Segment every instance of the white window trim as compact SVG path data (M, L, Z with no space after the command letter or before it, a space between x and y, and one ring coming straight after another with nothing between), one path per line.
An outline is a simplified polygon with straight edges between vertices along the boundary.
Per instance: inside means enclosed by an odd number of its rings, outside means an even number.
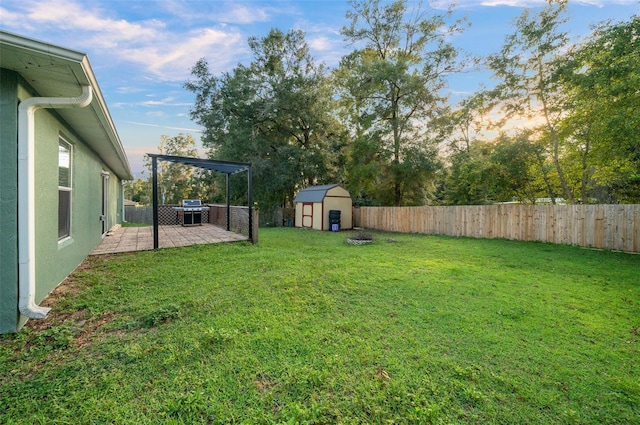
M61 135L59 137L58 144L62 143L66 144L69 150L69 186L58 186L58 191L65 191L70 192L69 203L69 234L58 239L58 245L65 245L72 239L73 229L73 180L73 145L66 139ZM59 170L59 163L58 168Z

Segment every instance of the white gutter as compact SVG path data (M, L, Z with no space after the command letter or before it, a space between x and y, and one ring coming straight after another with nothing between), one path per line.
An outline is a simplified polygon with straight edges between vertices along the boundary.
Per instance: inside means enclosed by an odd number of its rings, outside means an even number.
M35 113L38 109L47 108L60 108L85 107L91 103L93 97L91 87L83 85L81 95L73 98L34 97L26 99L19 104L18 111L18 232L19 294L19 310L25 317L40 319L45 318L51 308L35 305L35 290L36 286L35 277Z

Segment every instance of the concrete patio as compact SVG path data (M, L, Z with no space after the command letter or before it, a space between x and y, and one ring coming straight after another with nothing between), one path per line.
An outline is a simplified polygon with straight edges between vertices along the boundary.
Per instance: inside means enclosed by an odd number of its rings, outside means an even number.
M198 244L208 244L248 240L247 236L228 231L214 225L205 223L200 226L193 226L185 227L177 225L167 225L159 226L159 248L166 248L188 246ZM90 255L96 255L148 250L153 250L153 226L146 227L120 227L107 233L100 245L94 249Z

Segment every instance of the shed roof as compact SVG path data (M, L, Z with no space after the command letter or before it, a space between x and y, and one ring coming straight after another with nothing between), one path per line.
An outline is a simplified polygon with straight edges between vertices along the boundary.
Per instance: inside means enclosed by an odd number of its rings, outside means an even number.
M120 178L124 180L133 180L133 175L120 139L86 54L6 32L0 30L0 62L1 68L12 70L21 75L37 92L37 96L50 97L77 97L82 85L92 86L93 98L89 106L85 108L76 108L56 109L56 111Z
M338 184L332 184L328 185L323 185L311 186L306 188L299 191L295 199L294 198L294 203L305 202L322 202L326 195L329 190L339 186Z

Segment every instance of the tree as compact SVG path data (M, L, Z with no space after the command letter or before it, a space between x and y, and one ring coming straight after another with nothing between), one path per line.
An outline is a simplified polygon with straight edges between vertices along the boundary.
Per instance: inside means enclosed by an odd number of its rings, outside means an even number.
M495 186L493 192L496 200L501 202L510 201L518 201L522 203L534 204L537 198L542 196L545 192L546 185L542 184L540 170L537 166L537 160L543 153L544 147L530 140L531 131L522 131L512 137L502 134L494 143L490 158L491 172Z
M491 182L493 176L490 172L489 158L490 156L490 146L483 142L478 142L470 146L469 150L464 149L455 151L449 158L450 163L449 174L445 180L444 189L444 201L449 204L458 205L470 205L485 204L494 202L494 197L490 189L494 186Z
M208 200L207 190L205 181L206 175L199 169L183 164L163 161L159 161L157 174L158 178L158 187L163 204L178 204L184 199L199 199ZM160 154L191 157L198 157L196 143L192 136L180 133L178 136L170 137L162 134L160 144L158 150ZM147 168L151 169L151 161L147 159Z
M253 54L253 60L249 66L238 65L232 72L216 77L211 74L206 60L202 59L193 67L192 72L196 79L187 83L186 88L196 93L196 103L191 112L191 117L205 127L203 142L210 156L220 159L253 162L255 197L261 206L279 206L292 202L295 193L300 187L328 181L337 175L336 155L341 143L341 131L337 121L332 115L333 107L332 92L322 65L315 65L301 30L285 33L273 28L265 38L249 37L249 46Z
M582 202L589 202L589 193L600 187L608 187L617 200L631 202L640 201L640 119L638 112L640 105L640 80L638 69L640 62L640 18L633 17L628 21L612 25L608 23L598 26L587 41L575 50L567 62L561 77L569 98L570 114L562 121L562 130L569 141L569 155L574 156L579 179Z
M512 137L502 133L497 139L490 143L477 141L467 149L456 150L450 157L451 164L450 173L445 183L445 199L446 203L463 205L515 201L532 204L545 193L544 176L540 176L537 159L543 149L540 145L530 142L531 131L523 131Z
M131 182L127 182L124 187L125 193L125 198L135 202L142 205L151 205L151 191L152 193L151 183L149 179L138 178Z
M462 150L469 151L473 143L480 138L483 131L492 128L494 125L487 116L487 112L492 108L486 105L485 92L481 91L462 100L455 109L448 108L437 118L437 127L439 131L438 139L444 141L448 141L448 148L450 152L454 153Z
M335 77L340 89L342 117L352 124L350 155L347 159L348 185L355 192L372 192L378 203L395 205L422 204L426 201L426 192L439 166L429 123L443 108L445 99L441 91L445 85L445 76L457 69L457 52L447 41L447 36L458 28L445 26L445 15L428 16L419 6L414 12L408 9L406 0L398 0L384 5L378 0L351 0L350 5L354 9L346 14L350 22L342 31L346 41L359 47L342 60Z
M529 10L525 10L515 23L516 32L506 38L505 43L500 53L488 57L488 65L500 82L493 92L494 98L501 102L503 112L509 117L524 116L530 119L540 118L544 121L542 134L548 137L552 161L564 195L571 203L575 203L575 197L570 187L560 160L564 144L557 127L566 114L567 98L560 77L566 54L568 43L567 34L559 29L566 20L563 16L566 10L567 0L548 0L548 5L538 15L532 15Z

